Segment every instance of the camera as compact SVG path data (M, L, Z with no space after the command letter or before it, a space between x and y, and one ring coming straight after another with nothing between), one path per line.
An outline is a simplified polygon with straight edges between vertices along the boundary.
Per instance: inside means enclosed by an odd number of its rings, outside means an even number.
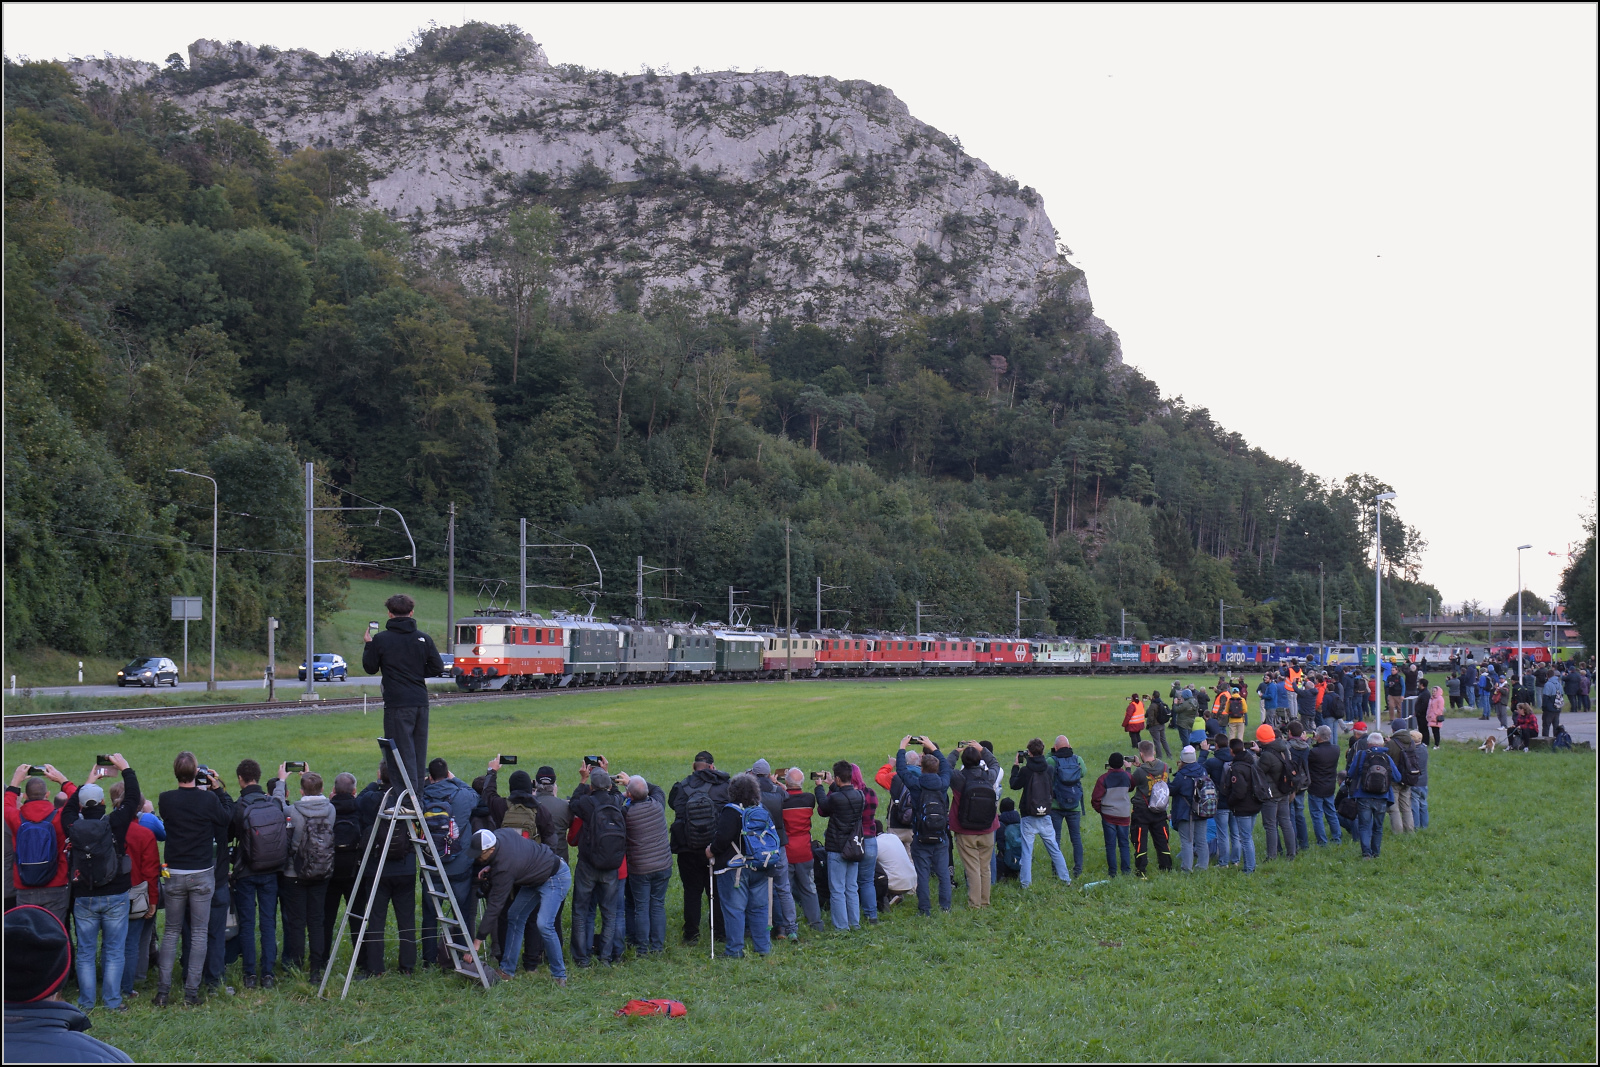
M286 772L305 772L307 764L303 761L292 761L284 763Z
M826 778L828 772L813 771L810 776L811 780L820 782Z
M604 757L600 755L587 755L583 757L583 762L590 767L599 767L603 766L603 761Z
M211 782L211 770L202 764L197 770L195 780L196 786L200 788L208 788Z
M111 756L107 754L98 754L96 757L96 765L99 767L112 767L115 765Z
M503 766L512 766L518 764L518 757L514 755L506 755L502 754L497 757L499 762Z

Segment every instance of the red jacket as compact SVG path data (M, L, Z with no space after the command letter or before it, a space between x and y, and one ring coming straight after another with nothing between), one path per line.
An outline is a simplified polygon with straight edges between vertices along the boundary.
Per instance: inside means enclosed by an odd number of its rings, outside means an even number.
M1146 716L1144 706L1136 700L1127 705L1122 727L1125 732L1144 731Z
M816 807L816 797L803 789L786 789L782 811L788 843L786 849L787 860L792 864L811 862L813 858L811 845L812 839L812 822Z
M63 887L68 884L68 857L66 851L66 835L61 823L61 809L56 809L51 799L21 802L21 789L9 786L6 791L4 816L14 841L19 833L23 817L28 817L32 821L41 821L47 817L53 822L56 835L56 846L59 857L56 876L44 886L28 886L23 883L19 869L13 864L13 878L16 889ZM61 784L60 791L71 797L78 789L71 781Z
M129 824L126 836L126 850L131 860L131 881L134 886L143 881L148 884L149 903L153 906L159 906L159 892L161 863L155 834L136 819ZM130 915L130 919L143 917L138 915Z
M582 817L574 817L568 831L567 840L568 844L574 848L578 847L583 823ZM627 876L627 864L625 856L617 871L618 880L625 880Z

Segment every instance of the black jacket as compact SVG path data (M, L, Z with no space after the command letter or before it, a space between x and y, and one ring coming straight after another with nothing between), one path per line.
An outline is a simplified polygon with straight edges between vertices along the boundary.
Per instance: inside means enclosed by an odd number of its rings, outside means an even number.
M1331 797L1336 793L1339 750L1331 741L1314 744L1308 754L1308 766L1310 777L1309 794L1316 797Z
M1258 758L1262 772L1272 787L1275 795L1274 799L1280 799L1288 793L1282 788L1282 780L1289 768L1289 762L1291 758L1286 740L1282 737L1277 737L1272 741L1262 745Z
M156 808L166 828L164 861L169 870L202 870L216 867L218 846L225 852L233 802L224 791L194 788L178 788L161 793Z
M1334 685L1330 685L1325 689L1320 713L1323 718L1343 719L1345 714L1344 700L1338 688Z
M337 880L354 880L361 865L362 850L335 852L333 878ZM352 817L356 818L357 826L361 825L357 795L334 792L329 798L335 813L335 825Z
M818 813L828 818L824 839L825 850L829 853L841 853L846 842L852 837L860 834L865 799L861 791L851 787L841 788L836 785L826 790L819 784L814 790Z
M727 787L731 777L726 773L710 767L695 772L673 785L668 798L668 806L675 815L669 831L669 837L672 853L677 854L687 850L685 839L685 805L690 794L696 792L707 791L712 802L719 807L728 802Z
M288 806L280 799L267 793L257 782L243 787L232 809L229 832L233 840L242 844L248 834L247 819L250 807L257 803L267 803L280 808L285 819L288 817ZM244 859L242 846L235 857L235 876L274 873L267 871L251 871ZM248 799L257 796L265 797L265 800L257 801Z
M1032 811L1024 811L1025 803L1032 780L1038 776L1044 777L1046 784L1044 788L1045 803L1047 810L1053 793L1052 788L1053 771L1043 756L1035 756L1029 755L1024 762L1013 766L1009 776L1009 787L1021 793L1017 801L1017 810L1026 815L1032 815Z
M143 804L143 800L135 773L131 767L120 772L124 785L124 797L117 807L107 812L103 806L90 805L95 817L108 819L119 859L126 855L126 835L130 823L136 820ZM131 887L131 873L120 871L111 882L98 888L84 887L75 890L74 896L104 896L127 892ZM75 792L67 801L61 814L61 826L67 832L80 817L87 818L80 808L80 796Z
M415 620L410 617L394 617L389 619L386 628L373 636L364 646L362 661L363 669L370 675L382 672L382 692L385 705L389 707L403 707L428 706L427 678L440 676L443 669L442 660L430 636L418 630Z
M725 870L737 847L742 848L741 838L743 825L743 819L740 809L724 804L719 810L716 823L714 838L711 846L713 863L718 871Z
M559 869L560 861L549 847L540 842L524 838L517 830L502 829L495 831L496 847L489 863L478 871L477 877L486 887L486 906L478 928L478 938L487 939L496 935L501 915L517 889L525 886L540 887Z
M399 787L386 788L377 781L366 786L356 798L363 834L368 848L381 854L389 831L388 823L379 823L379 811L396 803L401 795ZM372 857L366 865L369 877L376 861L383 859L380 877L415 877L415 847L400 860L387 860L382 854ZM396 824L393 831L397 838L408 840L406 825Z
M1241 786L1241 795L1233 795L1229 785L1229 807L1234 814L1247 817L1259 814L1263 806L1261 801L1257 800L1251 789ZM1228 774L1230 783L1236 774L1242 779L1248 772L1248 768L1255 763L1255 756L1247 749L1239 754L1230 765Z

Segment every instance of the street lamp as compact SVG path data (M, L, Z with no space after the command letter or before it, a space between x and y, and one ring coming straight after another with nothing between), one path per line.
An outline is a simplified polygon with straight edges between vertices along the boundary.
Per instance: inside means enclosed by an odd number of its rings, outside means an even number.
M1529 544L1518 546L1517 593L1517 646L1516 650L1517 676L1519 689L1523 680L1523 646L1522 593L1523 584L1521 577L1521 551L1533 547Z
M211 482L213 486L213 523L211 601L210 640L210 672L206 687L208 691L216 691L215 666L217 606L217 553L218 531L218 486L216 480L209 476L181 469L168 469L167 473L177 473L202 478Z
M1375 676L1381 684L1383 677L1382 667L1381 588L1382 553L1381 532L1381 502L1396 499L1397 493L1392 491L1379 494L1375 497L1375 513L1376 517L1375 534L1376 554L1375 577Z

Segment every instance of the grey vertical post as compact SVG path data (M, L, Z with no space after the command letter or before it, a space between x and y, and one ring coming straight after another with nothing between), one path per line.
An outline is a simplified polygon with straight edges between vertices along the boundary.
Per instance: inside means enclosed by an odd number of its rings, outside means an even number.
M815 628L819 633L822 629L822 581L819 573L816 577L816 624Z
M785 532L785 561L786 595L785 599L786 615L786 655L785 681L792 680L793 636L791 567L790 546L790 523L786 517Z
M267 638L268 642L267 657L267 674L268 702L273 702L275 698L275 633L278 626L278 620L274 617L269 616L267 622Z
M1016 593L1016 628L1015 635L1020 639L1021 627L1021 621L1020 610L1021 598L1020 589Z
M635 618L642 624L645 619L644 586L644 569L643 558L640 554L636 559L636 609Z
M314 464L307 461L305 468L305 663L306 672L304 699L315 699L313 660L314 652Z
M527 585L526 576L527 526L527 520L523 517L519 522L519 613L526 614L526 593Z
M734 625L734 587L730 585L728 588L728 617L727 622L730 627Z
M453 500L449 506L449 522L447 536L447 596L446 641L450 651L454 654L455 637L454 628L455 622L454 607L455 591L454 586L455 526L456 506Z

